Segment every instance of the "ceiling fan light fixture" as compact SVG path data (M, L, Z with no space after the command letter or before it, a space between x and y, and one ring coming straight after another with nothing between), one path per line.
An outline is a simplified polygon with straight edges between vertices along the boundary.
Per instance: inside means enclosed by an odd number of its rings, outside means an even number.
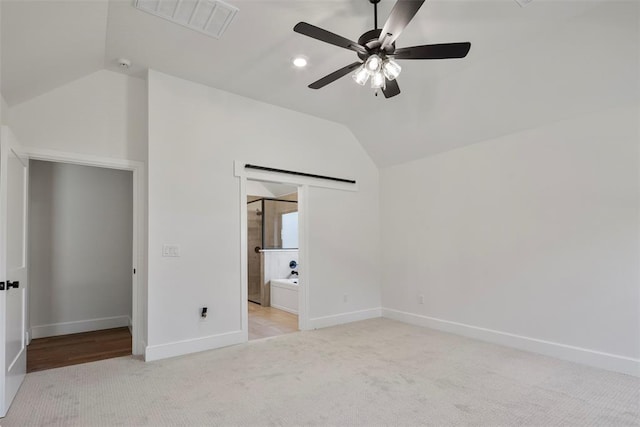
M370 75L364 64L363 64L353 73L352 77L357 84L361 85L365 85Z
M381 0L368 0L374 5L374 29L365 32L359 37L357 42L306 22L298 22L293 28L294 32L329 44L355 52L358 56L358 60L331 73L308 85L312 89L319 89L353 72L352 77L358 84L363 85L371 78L371 86L377 96L380 87L385 98L390 98L400 94L400 90L397 80L402 68L394 61L406 59L416 60L465 58L472 44L468 42L429 44L396 49L396 40L416 14L426 0L397 0L382 28L377 26L377 3ZM143 0L147 1L161 1L159 0ZM519 1L533 1L531 0L515 0ZM187 0L173 0L178 2Z
M388 58L383 61L382 66L382 71L387 79L392 80L398 77L401 71L401 66L397 62L390 58Z
M371 88L376 89L382 88L383 87L385 82L385 78L384 74L380 71L377 71L372 74L371 79Z
M382 63L382 59L377 55L375 54L368 57L365 63L365 67L369 73L373 74L379 71Z

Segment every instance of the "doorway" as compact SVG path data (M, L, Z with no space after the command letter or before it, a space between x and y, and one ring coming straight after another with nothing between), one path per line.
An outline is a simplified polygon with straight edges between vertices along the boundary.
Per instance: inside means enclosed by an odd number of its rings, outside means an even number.
M133 307L134 213L134 180L133 171L31 159L29 178L29 272L30 276L28 321L31 341L27 349L27 371L30 372L132 354Z
M247 293L248 339L252 340L275 336L298 331L298 290L299 286L298 271L299 260L298 235L298 188L295 186L268 182L247 180L246 210L247 214Z

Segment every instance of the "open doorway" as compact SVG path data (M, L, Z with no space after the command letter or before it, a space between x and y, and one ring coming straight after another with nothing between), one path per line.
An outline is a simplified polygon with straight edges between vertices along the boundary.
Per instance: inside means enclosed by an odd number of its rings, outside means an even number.
M133 299L134 203L134 180L132 171L39 160L31 160L29 178L29 274L30 278L28 319L31 341L27 349L27 371L30 372L132 354Z
M265 338L298 331L298 291L299 287L298 270L299 263L298 224L298 187L276 183L247 180L247 264L248 336L249 340Z

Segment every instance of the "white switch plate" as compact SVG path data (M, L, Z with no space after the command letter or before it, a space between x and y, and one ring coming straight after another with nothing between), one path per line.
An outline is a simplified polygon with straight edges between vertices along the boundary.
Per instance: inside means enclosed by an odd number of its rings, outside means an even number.
M164 257L180 257L180 245L174 244L163 244L162 255Z

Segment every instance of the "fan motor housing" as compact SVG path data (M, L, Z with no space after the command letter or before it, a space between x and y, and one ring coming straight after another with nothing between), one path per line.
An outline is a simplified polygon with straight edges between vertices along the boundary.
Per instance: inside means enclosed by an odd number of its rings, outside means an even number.
M375 54L383 53L388 55L392 54L395 50L395 42L388 46L382 51L380 48L381 45L379 39L382 29L373 29L362 34L358 40L358 44L367 48L369 54L357 53L358 57L363 61L367 59L370 55Z

